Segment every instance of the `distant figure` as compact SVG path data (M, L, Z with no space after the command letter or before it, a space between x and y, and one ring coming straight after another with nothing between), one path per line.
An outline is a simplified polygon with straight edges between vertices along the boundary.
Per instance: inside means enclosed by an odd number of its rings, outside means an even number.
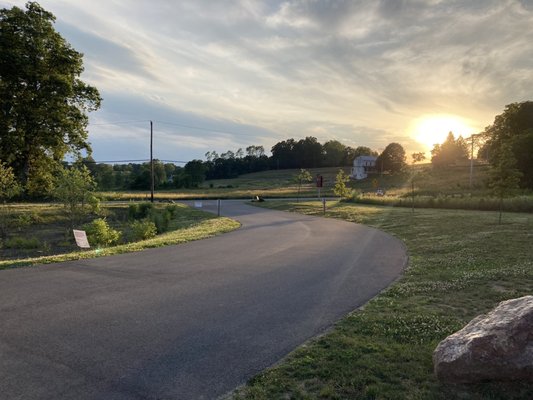
M256 202L264 202L265 200L260 196L255 196L253 200L251 201Z

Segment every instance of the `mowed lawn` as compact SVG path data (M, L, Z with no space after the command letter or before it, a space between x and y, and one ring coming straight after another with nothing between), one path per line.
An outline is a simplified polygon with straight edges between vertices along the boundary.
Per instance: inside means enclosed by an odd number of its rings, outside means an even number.
M277 366L257 376L233 396L238 399L514 399L532 399L533 387L524 383L488 383L477 385L445 385L438 382L433 374L432 353L439 341L460 328L477 315L489 311L501 301L533 293L533 214L504 213L503 223L499 226L497 213L489 212L450 210L415 210L414 215L410 209L359 205L331 202L328 206L327 217L339 218L379 228L396 236L406 244L410 258L408 268L401 279L366 305L340 321L331 331L296 350ZM317 202L293 203L276 201L263 203L266 207L322 216L321 204Z

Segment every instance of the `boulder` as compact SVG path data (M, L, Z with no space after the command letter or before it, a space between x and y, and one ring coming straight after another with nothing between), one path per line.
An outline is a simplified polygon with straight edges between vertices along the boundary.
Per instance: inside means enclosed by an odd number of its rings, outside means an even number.
M433 354L433 359L435 374L440 381L450 383L472 383L488 381L504 381L519 380L533 382L533 296L527 296L502 302L494 309L487 314L476 317L462 329L446 338L438 345Z

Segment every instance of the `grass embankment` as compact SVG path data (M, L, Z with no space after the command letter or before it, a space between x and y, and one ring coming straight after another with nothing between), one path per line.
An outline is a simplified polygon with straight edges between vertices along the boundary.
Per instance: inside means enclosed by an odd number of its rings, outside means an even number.
M533 214L504 214L504 224L498 225L498 213L488 212L436 210L417 210L413 215L409 209L353 205L342 203L330 203L327 216L370 225L390 233L404 241L407 246L410 258L407 270L400 280L359 310L344 318L327 334L314 340L290 354L281 364L255 377L234 397L238 399L474 399L530 399L532 387L522 383L469 385L443 385L436 380L432 371L432 353L439 341L460 328L477 315L488 311L501 301L533 293L533 263L531 250L533 246ZM316 215L323 214L319 202L293 203L276 202L261 203L268 207Z
M15 229L17 235L31 236L38 243L45 243L45 246L29 249L17 249L18 256L13 257L14 250L10 250L11 259L0 260L0 269L29 265L50 263L96 257L138 251L148 248L177 244L210 237L236 229L241 225L236 221L223 217L217 217L213 214L193 209L181 204L172 205L177 208L176 216L170 221L169 231L146 240L131 242L105 248L80 251L72 251L75 246L71 231L65 229L65 218L62 207L58 205L22 205L10 207L12 220L17 221L21 215L30 215L33 219L32 223ZM128 205L108 205L104 211L117 229L128 224L127 215ZM59 246L50 246L55 239L61 242ZM4 254L8 249L0 249ZM36 253L46 253L35 257ZM111 216L115 217L114 222Z

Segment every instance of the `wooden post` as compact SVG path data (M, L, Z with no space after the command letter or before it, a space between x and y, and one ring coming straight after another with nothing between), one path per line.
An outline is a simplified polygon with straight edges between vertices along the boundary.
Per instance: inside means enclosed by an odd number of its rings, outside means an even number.
M153 151L153 123L154 122L150 121L150 149L151 179L151 203L155 202L154 201L154 189L155 185L154 178L154 172Z

